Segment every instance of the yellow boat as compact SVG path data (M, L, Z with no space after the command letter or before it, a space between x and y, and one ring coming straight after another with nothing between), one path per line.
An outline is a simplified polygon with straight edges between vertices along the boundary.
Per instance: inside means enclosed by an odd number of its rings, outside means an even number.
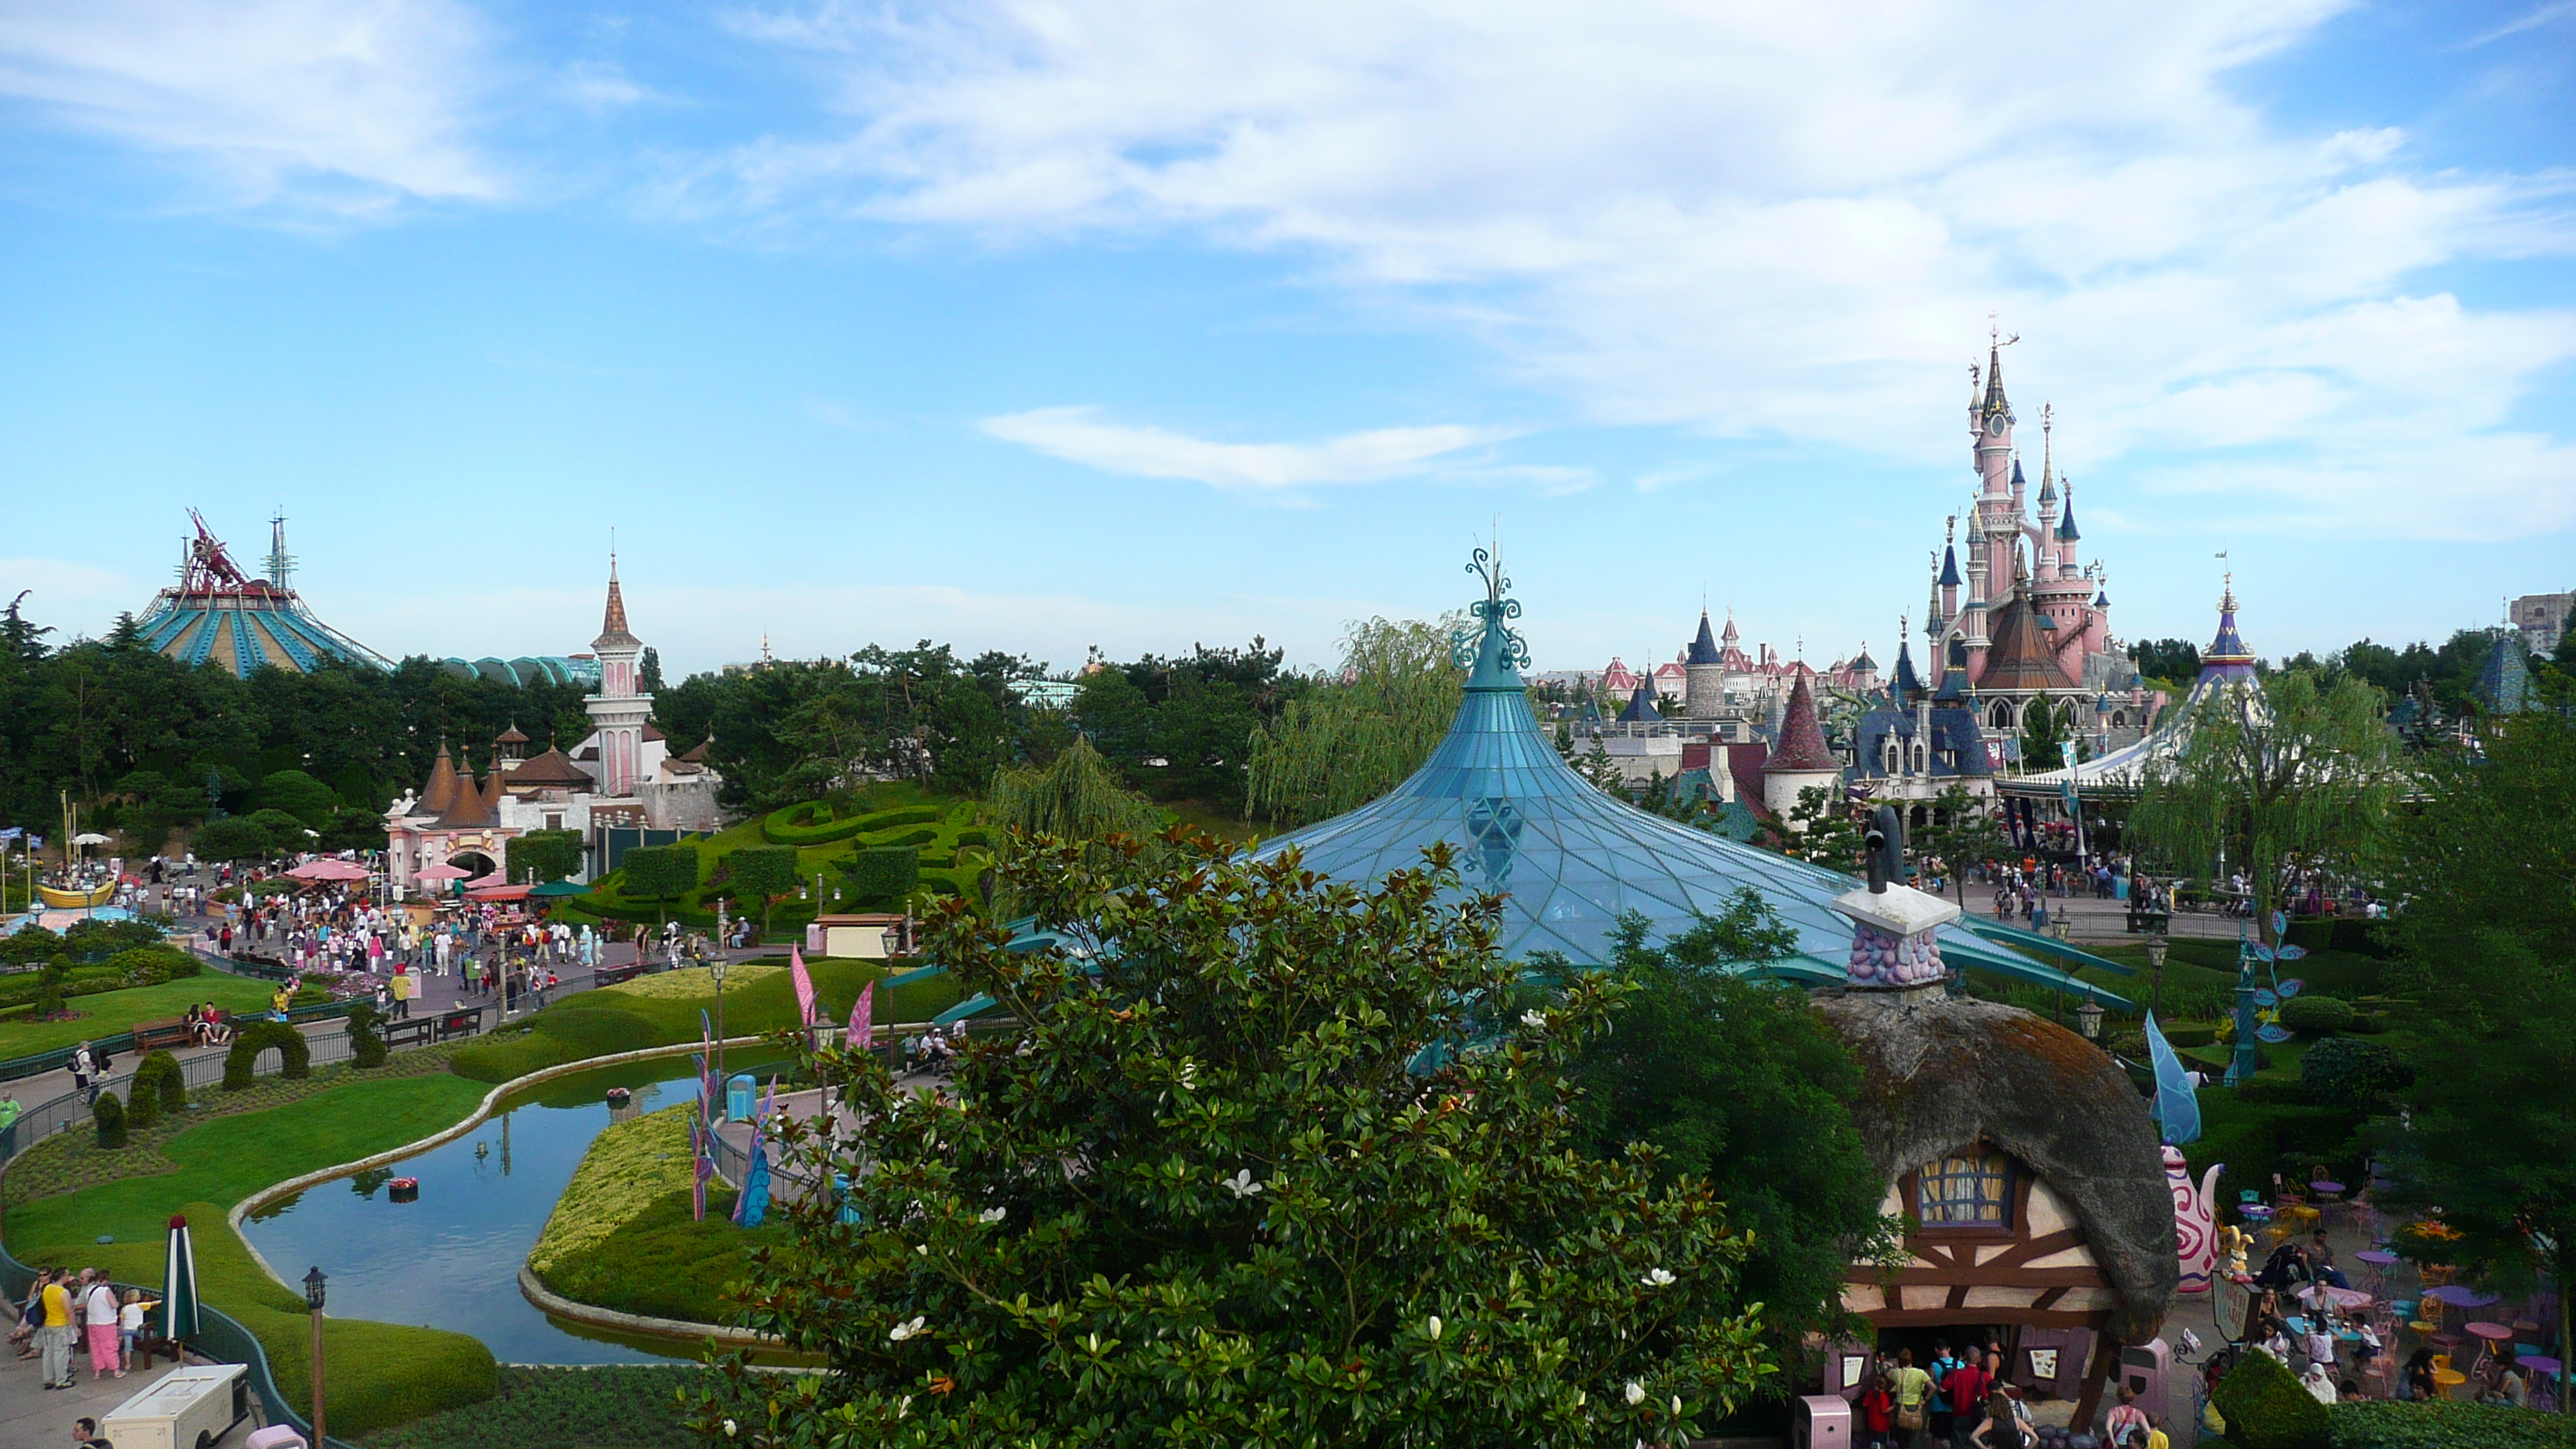
M55 908L72 909L96 907L108 904L115 894L116 882L109 881L87 889L65 889L41 883L36 887L38 894L47 905Z

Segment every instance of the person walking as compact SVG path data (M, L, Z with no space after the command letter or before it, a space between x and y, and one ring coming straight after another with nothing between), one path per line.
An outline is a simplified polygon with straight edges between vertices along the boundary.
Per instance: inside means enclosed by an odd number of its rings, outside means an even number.
M1912 1349L1899 1349L1897 1365L1889 1376L1891 1389L1896 1400L1895 1443L1913 1449L1923 1443L1927 1419L1927 1404L1932 1388L1931 1376L1927 1371L1914 1365Z
M112 1374L119 1379L125 1376L120 1348L121 1306L104 1270L92 1269L90 1285L84 1293L84 1316L89 1354L94 1373L94 1382L102 1382Z
M72 1294L65 1281L69 1270L55 1269L46 1275L41 1293L42 1321L35 1334L44 1389L70 1389L74 1383L70 1361L74 1331Z
M85 1105L94 1105L98 1094L94 1079L97 1070L90 1042L85 1040L77 1044L69 1064L75 1090L84 1094Z

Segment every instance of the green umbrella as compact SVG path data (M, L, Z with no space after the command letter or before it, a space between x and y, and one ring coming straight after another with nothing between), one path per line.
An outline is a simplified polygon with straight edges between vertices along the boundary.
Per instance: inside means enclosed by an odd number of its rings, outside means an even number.
M535 886L529 892L531 896L546 897L562 897L589 894L591 887L564 880L556 880Z
M159 1310L163 1337L174 1344L198 1335L200 1329L198 1286L189 1226L184 1215L174 1215L169 1222L169 1237L165 1260L164 1291Z

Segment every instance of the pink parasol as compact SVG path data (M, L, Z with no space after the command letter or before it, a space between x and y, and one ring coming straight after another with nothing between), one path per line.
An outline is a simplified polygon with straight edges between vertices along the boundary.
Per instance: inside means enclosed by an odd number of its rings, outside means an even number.
M415 879L441 881L465 879L472 875L471 871L446 863L441 863L423 869L415 873Z
M470 891L504 886L510 884L504 872L496 870L487 875L467 881L466 888Z
M312 861L288 870L285 874L291 878L307 881L351 881L367 879L370 873L363 867L347 862L325 858Z

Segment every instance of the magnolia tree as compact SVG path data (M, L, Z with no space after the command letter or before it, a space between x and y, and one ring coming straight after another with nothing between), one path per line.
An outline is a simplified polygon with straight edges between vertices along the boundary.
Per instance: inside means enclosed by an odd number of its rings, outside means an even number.
M1651 1148L1606 1164L1574 1151L1571 1067L1626 989L1600 974L1575 975L1533 1003L1495 949L1496 902L1439 903L1457 880L1445 850L1365 891L1318 881L1291 856L1253 864L1176 829L1155 852L1032 844L1004 865L1006 888L1056 934L1047 947L1014 954L1002 929L954 900L930 917L925 949L970 989L992 994L1015 1023L968 1050L950 1096L900 1089L874 1061L823 1050L815 1066L862 1128L836 1149L815 1124L787 1130L786 1170L848 1185L795 1202L790 1241L758 1252L737 1319L825 1362L826 1372L783 1385L731 1361L698 1406L697 1427L717 1439L775 1445L1117 1444L1555 1446L1683 1442L1756 1390L1770 1372L1757 1309L1734 1301L1745 1242L1698 1179L1655 1185Z

